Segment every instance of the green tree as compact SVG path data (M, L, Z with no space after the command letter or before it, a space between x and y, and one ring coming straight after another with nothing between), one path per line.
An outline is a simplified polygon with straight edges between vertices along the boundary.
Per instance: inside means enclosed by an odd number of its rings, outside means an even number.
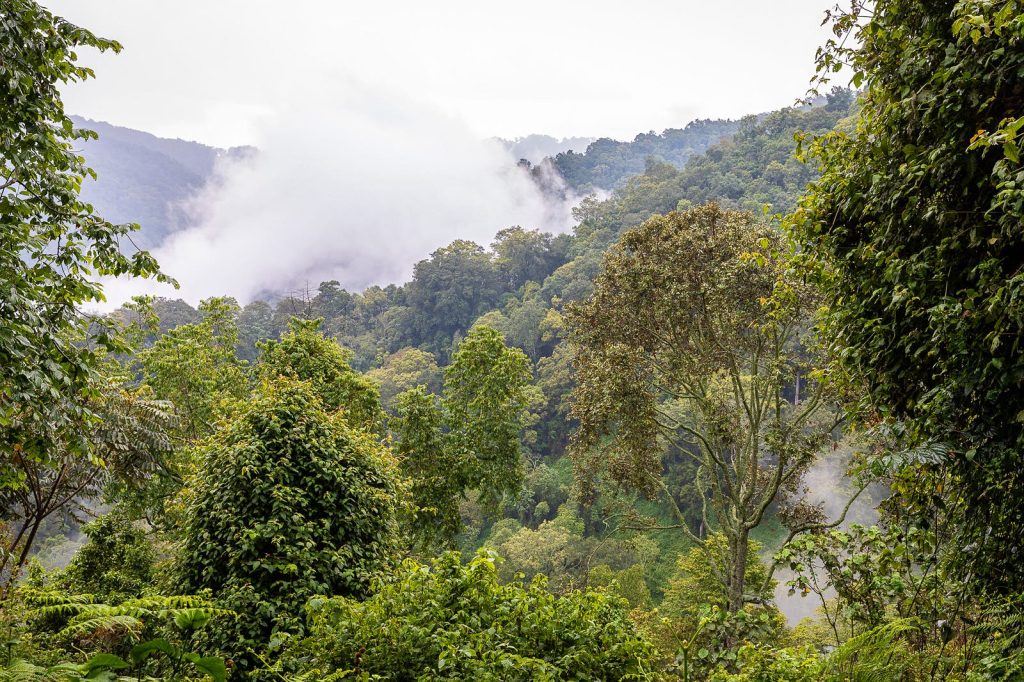
M737 613L757 587L748 587L749 537L773 504L788 503L797 511L799 479L833 429L826 393L809 376L801 345L802 325L812 299L807 291L787 280L778 231L745 213L725 211L713 204L653 218L626 234L608 254L591 298L569 311L578 380L572 414L581 422L572 448L584 499L593 499L601 479L661 499L674 513L673 527L700 545L705 533L715 528L728 538L728 550L720 557L707 555L727 593L726 609ZM701 525L692 529L664 475L666 444L691 457L697 467L695 485L701 501ZM813 514L794 514L794 533L820 522Z
M310 603L311 635L289 653L308 676L331 680L346 678L369 680L379 676L399 680L599 680L654 679L651 647L634 631L621 600L598 592L573 592L564 596L552 596L541 579L529 584L500 584L494 561L483 554L464 566L457 554L448 553L425 567L410 560L403 564L395 580L384 584L367 602L338 598Z
M1022 6L1017 0L882 0L831 14L836 35L818 54L819 83L848 64L855 86L864 85L856 129L823 136L809 150L823 167L823 177L812 185L789 224L830 302L821 330L853 382L866 393L865 413L905 422L912 445L932 439L947 443L959 478L952 502L962 501L965 506L963 569L990 587L1011 592L1024 589L1019 557L1024 551L1024 485L1020 464L1024 441L1024 356L1019 349L1024 333L1024 280L1020 277L1024 202L1018 134L1024 125L1021 74L1024 64Z
M237 357L238 332L237 323L239 307L232 298L210 298L199 305L200 322L178 325L161 336L149 347L137 351L134 357L141 371L143 382L150 387L160 399L172 401L180 417L178 436L182 444L194 443L211 434L217 420L229 405L241 399L247 394L250 385L246 364ZM144 316L151 310L151 301L140 299L132 307L133 311Z
M412 531L423 545L450 542L463 528L459 505L470 485L468 467L448 441L443 413L436 397L428 393L421 386L401 393L397 400L397 416L392 421L391 427L396 437L395 448L403 473L410 481L413 510Z
M463 528L458 506L468 490L477 490L486 509L495 512L504 495L517 495L522 486L523 476L521 434L523 428L528 386L532 378L528 359L520 350L506 347L499 333L487 327L475 327L457 348L451 365L445 369L443 394L439 402L420 388L398 396L398 418L393 425L397 451L403 462L403 470L411 477L413 497L417 508L417 528L427 542L448 542Z
M480 492L485 505L496 506L504 494L516 494L523 484L520 437L526 405L525 390L532 380L529 360L521 350L507 347L498 332L486 327L478 327L471 330L455 351L451 363L444 371L444 390L442 402L452 446L464 461L472 462L470 480Z
M69 594L89 594L99 601L110 604L116 604L131 598L137 598L152 589L155 577L154 565L156 558L155 550L145 532L134 524L124 515L115 510L100 517L82 529L89 540L74 556L66 568L59 574L56 583L59 588Z
M261 355L258 370L264 379L277 376L290 377L310 382L319 395L325 409L343 412L350 426L376 432L382 431L384 418L379 392L373 381L353 370L350 364L351 353L319 332L323 319L307 320L293 318L289 325L289 330L279 341L269 340L260 345Z
M366 377L374 381L379 386L381 401L386 407L393 408L398 394L422 385L431 393L440 393L442 376L435 358L431 353L414 348L404 348L385 358L381 367L367 372Z
M518 226L504 229L498 232L492 245L496 258L495 264L502 275L509 289L515 291L528 282L541 282L566 260L566 246L564 237L553 237L549 234L536 231L529 231Z
M51 434L59 441L61 450L89 448L84 432L77 442L68 426L86 415L82 401L62 399L87 389L92 374L109 346L118 346L108 327L79 313L82 305L104 300L98 276L155 276L164 280L150 254L140 251L127 255L121 248L137 225L113 225L94 214L92 207L78 198L83 178L92 174L75 150L75 142L95 135L75 128L63 109L59 90L65 85L92 77L92 70L78 64L76 52L83 47L118 52L121 44L99 37L56 16L31 0L5 1L0 29L0 54L4 55L4 75L0 82L0 221L0 379L0 450L35 459L45 466L55 445ZM20 487L25 483L6 456L0 463L0 486Z
M242 667L253 663L246 650L263 648L273 632L302 630L302 607L311 596L326 594L364 597L372 581L395 557L398 490L394 460L366 431L351 426L341 411L330 411L321 400L317 388L306 382L281 377L263 381L241 411L200 449L201 468L186 490L186 512L181 544L176 555L178 585L187 592L210 590L218 604L241 614L232 628L228 623L212 634L217 645L239 658Z
M455 334L465 332L479 316L495 306L504 290L497 270L489 254L480 245L462 240L458 240L432 253L431 258L416 264L412 281L405 286L405 318L397 338L404 345L423 346L445 360Z
M264 301L252 301L241 309L238 318L238 330L239 336L238 355L243 361L254 362L258 359L258 342L276 337L279 331L274 324L274 312L272 307Z

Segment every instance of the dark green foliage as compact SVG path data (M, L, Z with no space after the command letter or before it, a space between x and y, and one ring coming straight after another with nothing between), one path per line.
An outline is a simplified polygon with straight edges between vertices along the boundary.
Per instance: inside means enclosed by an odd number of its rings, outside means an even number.
M187 490L184 537L176 556L178 584L185 591L210 590L218 604L240 614L233 628L223 627L213 635L216 644L232 654L244 655L247 648L261 648L274 630L301 630L301 607L314 595L366 596L371 581L395 557L397 488L394 462L366 431L350 426L342 412L327 412L318 395L320 391L304 382L286 378L265 380L236 417L201 449L201 468Z
M79 343L88 335L100 346L115 344L106 325L89 326L78 307L102 299L102 287L94 278L100 275L155 276L158 272L156 261L146 252L124 255L120 242L136 225L114 225L98 216L79 197L82 179L90 173L74 146L91 133L75 129L64 111L59 91L66 85L91 78L92 70L78 65L76 52L79 48L119 51L121 46L58 18L32 0L4 0L0 25L0 47L4 72L0 82L0 236L0 390L0 447L5 453L18 452L44 462L52 449L51 438L84 411L80 401L65 399L83 391L101 355L96 346ZM5 457L0 463L0 487L21 485ZM80 441L68 443L82 450L88 446Z
M440 356L450 347L454 334L465 332L478 316L494 307L507 289L501 280L501 276L491 258L483 248L471 242L459 240L431 254L431 258L415 264L413 280L404 287L405 305L403 322L398 341L404 345L421 346Z
M526 230L517 226L498 231L492 248L496 256L496 265L510 291L514 291L528 282L541 282L552 272L566 261L569 236L564 234L553 238L550 234Z
M1024 16L1019 1L886 0L834 16L837 37L819 56L819 71L829 73L841 62L853 65L855 83L866 83L856 130L824 136L811 150L824 169L791 221L794 233L833 302L823 322L823 335L854 382L867 390L866 412L904 421L918 441L946 441L959 478L955 496L967 506L964 569L995 590L1023 590L1024 486L1021 458L1024 447L1024 356L1020 346L1024 331L1024 281L1021 277L1024 249L1022 171L1017 134L1024 121Z
M499 583L493 560L482 554L465 567L456 554L447 554L426 566L407 560L393 582L383 584L371 599L361 602L347 599L317 600L310 604L311 635L290 654L306 668L306 674L320 679L461 680L613 680L652 679L652 648L639 637L625 615L623 600L595 592L574 592L559 598L549 593L541 579L528 585Z
M71 594L93 594L98 601L115 604L139 596L153 589L155 576L154 568L155 554L152 544L144 532L123 515L115 511L101 517L82 528L89 541L74 556L66 568L58 577L57 583L61 589Z
M289 330L279 341L269 340L261 345L261 356L258 368L262 378L272 378L276 376L290 377L309 382L314 387L326 410L342 410L348 423L353 427L376 431L383 429L383 413L380 403L379 391L372 381L354 371L350 365L351 353L320 333L321 319L313 320L292 319Z
M568 151L557 155L550 161L570 187L579 190L598 188L609 190L619 187L628 178L643 172L646 163L651 158L680 168L692 157L703 152L714 143L733 134L738 128L738 122L725 120L699 120L689 123L684 129L667 129L662 134L644 133L637 135L632 142L622 142L605 138L592 142L583 153Z
M253 301L242 308L238 317L238 331L239 335L237 351L238 357L247 362L255 362L259 354L258 343L263 340L277 338L279 332L274 323L274 312L272 307L264 301Z

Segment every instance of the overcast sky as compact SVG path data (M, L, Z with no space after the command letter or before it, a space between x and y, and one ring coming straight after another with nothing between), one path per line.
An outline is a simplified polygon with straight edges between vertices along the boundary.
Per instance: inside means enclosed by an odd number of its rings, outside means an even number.
M304 99L323 102L325 93L346 96L345 89L369 87L389 91L461 121L479 136L517 137L536 132L560 136L609 136L630 140L636 133L682 126L694 118L739 116L786 106L805 93L815 50L826 34L820 23L828 0L631 0L526 0L499 2L461 0L352 2L348 1L174 0L50 0L49 9L104 36L119 40L126 49L118 56L83 55L99 78L65 92L68 112L153 132L223 146L260 143L259 133L288 100L290 110Z

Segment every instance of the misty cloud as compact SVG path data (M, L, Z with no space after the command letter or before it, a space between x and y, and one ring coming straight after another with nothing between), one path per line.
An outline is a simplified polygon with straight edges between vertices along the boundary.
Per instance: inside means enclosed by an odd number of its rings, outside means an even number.
M857 443L846 442L837 450L819 458L803 476L803 497L812 504L820 506L826 520L832 522L839 520L851 499L857 494L858 487L847 473ZM821 605L816 595L789 594L787 582L795 578L795 573L786 566L781 566L774 576L778 583L775 590L775 601L791 626L805 618L814 617ZM877 504L889 494L883 485L874 483L852 501L840 528L846 529L852 524L871 525L878 521ZM777 548L769 548L774 552Z
M498 141L481 141L463 122L423 104L354 83L346 83L343 95L297 98L263 120L255 145L260 151L245 158L222 158L214 180L186 206L194 226L172 235L154 251L163 270L180 281L179 292L150 282L107 282L108 303L116 305L138 292L183 297L192 303L213 295L231 295L244 302L266 293L287 291L335 278L351 290L409 279L414 263L455 239L469 239L487 246L499 229L513 225L561 232L571 224L571 205L544 195Z

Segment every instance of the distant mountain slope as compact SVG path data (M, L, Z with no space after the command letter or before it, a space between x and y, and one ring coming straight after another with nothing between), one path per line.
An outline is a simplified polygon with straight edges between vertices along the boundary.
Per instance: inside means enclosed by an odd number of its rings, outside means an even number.
M596 139L591 137L570 137L559 139L548 135L532 134L515 140L498 139L509 151L516 160L524 159L534 164L540 163L544 158L556 156L560 153L580 149L585 149Z
M703 153L715 143L734 134L740 127L740 121L724 120L696 120L681 129L667 129L660 134L652 132L639 134L630 142L601 138L591 143L583 153L568 151L560 153L551 158L551 162L569 186L578 191L597 189L611 190L622 186L628 178L644 173L649 157L681 169L694 155Z
M141 232L133 237L141 248L154 248L170 233L182 226L186 217L180 204L204 185L212 175L216 159L226 151L198 143L175 139L160 138L144 132L72 116L76 126L96 131L100 139L83 142L80 150L99 177L97 181L86 180L83 188L82 197L95 206L99 214L114 222L135 222L141 225Z

